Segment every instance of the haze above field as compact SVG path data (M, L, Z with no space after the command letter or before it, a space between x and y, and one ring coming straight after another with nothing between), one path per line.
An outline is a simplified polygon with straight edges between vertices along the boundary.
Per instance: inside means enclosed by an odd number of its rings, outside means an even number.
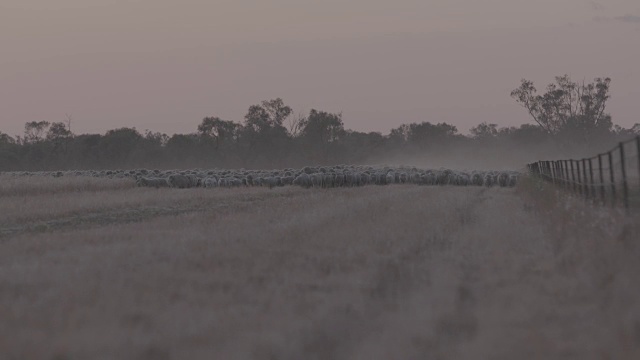
M328 1L275 0L269 1L110 1L90 2L78 0L39 1L3 0L0 7L0 130L13 135L21 133L26 121L61 121L71 113L74 133L97 132L124 126L170 133L192 132L205 115L241 121L249 105L280 96L297 112L317 109L343 113L346 129L386 132L403 123L426 121L451 123L463 131L485 120L504 126L529 122L526 112L508 96L524 77L535 81L540 90L556 76L566 73L577 79L607 76L613 78L609 110L615 123L627 127L639 121L640 76L637 65L640 53L640 3L636 0L609 0L600 2L584 0L500 0L382 1L378 0Z

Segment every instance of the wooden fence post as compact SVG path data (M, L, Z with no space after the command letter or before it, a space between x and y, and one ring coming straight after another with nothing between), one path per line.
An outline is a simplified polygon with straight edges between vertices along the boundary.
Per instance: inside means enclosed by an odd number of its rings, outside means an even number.
M578 185L576 182L576 173L577 172L573 171L573 164L574 160L572 159L568 161L571 161L571 181L573 184L572 189L573 187L573 192L576 193L578 192Z
M563 160L565 176L565 187L567 191L568 189L569 191L571 182L570 181L569 171L568 160Z
M562 188L564 185L564 181L562 172L562 168L561 161L557 161L555 162L556 166L556 171L559 177L559 183Z
M613 164L613 160L612 151L607 152L608 158L610 177L611 186L612 198L612 206L615 206L616 202L616 190L614 173Z
M552 178L550 166L550 161L545 161L545 172L547 175L547 181L552 182Z
M544 169L547 179L547 181L551 182L552 181L551 174L550 170L549 161L545 161L544 164Z
M629 212L629 197L627 180L625 159L624 144L625 143L621 142L619 144L620 151L621 169L622 176L623 196L623 202L626 210Z
M591 198L595 198L594 178L593 169L593 164L592 162L593 158L589 158L588 161L588 163L590 178L589 193Z
M598 163L599 173L600 189L601 201L604 206L605 202L605 191L604 178L602 160L602 154L598 154Z
M583 193L583 189L582 172L580 164L581 161L580 160L576 160L576 166L578 182L578 191L580 194L581 196Z
M583 187L582 185L583 190L583 194L587 200L589 197L589 192L588 181L586 165L586 159L583 158L581 162L582 162L582 166L583 178L582 176L583 182Z

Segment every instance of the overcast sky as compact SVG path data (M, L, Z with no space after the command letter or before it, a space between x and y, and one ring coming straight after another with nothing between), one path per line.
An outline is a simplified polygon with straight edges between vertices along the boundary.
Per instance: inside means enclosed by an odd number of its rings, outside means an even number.
M557 75L569 74L576 80L612 77L610 111L615 123L628 127L640 120L640 1L636 0L348 0L174 0L0 0L0 131L14 135L22 133L25 121L63 121L67 113L73 117L72 130L77 133L98 132L124 126L170 133L192 133L205 115L241 122L248 106L279 96L297 112L308 112L311 108L342 113L346 128L386 132L403 123L426 121L454 123L463 132L484 120L506 126L529 122L526 112L508 96L524 77L533 80L540 90Z

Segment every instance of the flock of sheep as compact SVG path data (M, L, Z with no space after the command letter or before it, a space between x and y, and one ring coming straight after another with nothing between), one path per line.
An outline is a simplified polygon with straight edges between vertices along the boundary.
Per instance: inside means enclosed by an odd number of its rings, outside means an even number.
M226 170L222 169L206 170L199 169L189 170L122 170L34 172L17 172L8 174L16 176L30 176L37 175L58 177L69 176L83 176L113 178L134 178L138 186L151 187L193 188L198 187L210 188L223 187L262 186L271 188L280 186L295 185L307 188L351 187L369 185L405 184L428 185L487 186L514 187L520 173L512 171L456 171L448 169L426 170L410 167L338 165L334 166L305 167L300 169L264 170Z

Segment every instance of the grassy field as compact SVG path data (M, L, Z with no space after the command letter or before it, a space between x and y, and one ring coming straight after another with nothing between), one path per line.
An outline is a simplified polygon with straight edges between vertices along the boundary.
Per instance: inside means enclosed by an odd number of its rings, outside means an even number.
M131 182L88 179L0 179L0 359L504 359L640 359L640 218L623 216L619 211L592 207L562 195L549 186L525 179L517 188L435 187L392 185L318 190L297 188L195 189L184 190L137 188Z

